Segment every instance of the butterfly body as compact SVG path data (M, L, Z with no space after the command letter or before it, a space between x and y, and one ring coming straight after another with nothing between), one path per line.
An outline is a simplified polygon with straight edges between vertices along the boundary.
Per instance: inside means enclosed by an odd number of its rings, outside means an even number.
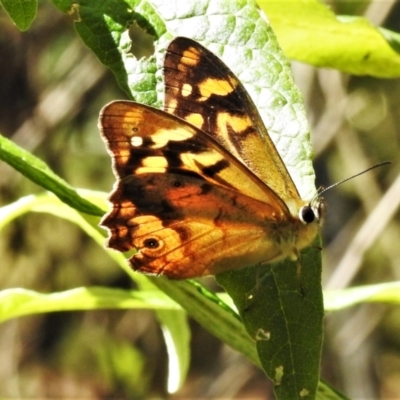
M148 274L165 275L176 280L212 274L256 264L298 257L299 251L310 244L318 232L319 203L313 207L301 199L250 98L240 83L220 60L197 43L185 38L177 38L170 44L165 61L166 98L164 111L130 101L116 101L105 106L101 112L99 126L113 160L113 166L117 181L110 198L113 207L100 224L110 230L108 246L121 251L138 250L129 260L134 269ZM305 220L300 214L305 210Z

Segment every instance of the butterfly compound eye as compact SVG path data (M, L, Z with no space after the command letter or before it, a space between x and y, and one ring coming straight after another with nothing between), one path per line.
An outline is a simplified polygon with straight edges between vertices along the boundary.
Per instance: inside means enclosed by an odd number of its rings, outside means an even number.
M299 212L299 219L304 223L302 224L307 224L311 223L316 219L316 215L312 207L308 205L301 208Z

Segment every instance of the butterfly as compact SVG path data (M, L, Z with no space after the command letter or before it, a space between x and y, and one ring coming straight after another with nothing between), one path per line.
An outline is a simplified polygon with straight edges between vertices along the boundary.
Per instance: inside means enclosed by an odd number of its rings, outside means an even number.
M164 110L129 101L113 101L100 111L99 128L112 160L113 170L117 180L109 197L112 207L99 224L109 230L108 246L122 252L137 250L128 261L133 269L147 274L164 275L173 279L183 279L215 274L256 264L274 262L288 258L298 259L300 250L311 244L318 232L322 204L319 197L310 202L302 200L249 95L242 84L220 59L200 44L188 38L177 37L167 47L164 63L165 100Z

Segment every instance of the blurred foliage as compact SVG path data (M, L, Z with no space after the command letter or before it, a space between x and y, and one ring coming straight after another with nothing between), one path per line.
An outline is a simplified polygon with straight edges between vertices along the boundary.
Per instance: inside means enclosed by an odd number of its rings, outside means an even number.
M325 283L332 288L399 280L399 230L397 206L400 191L395 185L399 167L397 163L399 130L400 80L342 75L332 70L319 70L296 63L293 69L306 101L316 155L315 163L319 185L326 186L382 160L393 160L394 164L341 186L327 193L328 212L324 230ZM46 2L41 2L36 19L28 31L21 34L4 14L0 13L0 80L0 132L46 161L54 171L73 186L108 191L113 183L109 160L96 128L99 109L109 101L123 96L114 79L82 44L73 31L71 19ZM166 397L168 356L160 328L150 311L139 310L115 311L64 312L23 317L0 324L2 397L125 398ZM132 280L108 258L90 238L70 222L50 215L31 213L22 216L4 229L0 238L2 261L1 289L21 287L43 292L55 292L82 286L103 286L122 289L132 289ZM365 304L327 315L322 375L353 398L395 398L400 396L400 344L398 338L400 316L398 306ZM262 372L241 356L219 342L196 323L191 322L192 328L190 373L187 382L176 397L199 397L269 398L273 393ZM41 193L40 189L4 163L0 163L1 206L32 193ZM399 32L400 8L396 3L377 24ZM367 7L368 3L360 2L360 7L345 10L360 15ZM388 188L395 189L384 205L376 211ZM372 227L363 232L364 222L370 219ZM148 47L137 42L138 49ZM206 282L214 289L213 280Z

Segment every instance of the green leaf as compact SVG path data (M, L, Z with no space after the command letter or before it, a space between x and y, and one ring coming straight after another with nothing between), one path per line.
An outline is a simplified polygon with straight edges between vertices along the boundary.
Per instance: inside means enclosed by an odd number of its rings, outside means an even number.
M41 313L60 311L93 310L106 309L154 309L179 310L179 307L163 293L159 291L144 291L124 290L101 287L81 287L61 292L57 292L46 294L39 293L34 291L20 288L7 289L0 291L0 323L12 318Z
M101 209L80 196L72 187L50 169L43 161L21 148L0 134L0 158L22 174L40 186L52 192L64 202L79 211L93 215L101 216L105 213Z
M217 276L217 280L230 294L238 308L239 312L250 335L256 342L261 362L269 377L274 380L277 397L285 399L306 397L314 398L313 390L318 385L319 369L319 360L321 352L322 336L321 326L323 318L321 282L321 265L319 261L319 251L315 248L302 253L301 267L288 260L271 266L248 268L234 273L230 272ZM300 267L299 273L295 270Z
M236 350L245 356L256 365L260 366L260 362L257 355L254 341L248 335L240 319L236 313L211 292L195 281L173 281L163 278L151 278L152 283L167 294L184 309L201 325L216 337Z
M284 7L286 2L278 2L274 0L259 0L258 2L270 21L284 52L289 58L311 64L318 67L334 68L344 72L356 75L369 75L382 78L394 78L400 76L400 55L396 49L398 49L398 38L395 39L395 47L385 38L390 37L394 41L394 35L390 35L388 30L384 36L380 30L372 25L367 19L359 17L338 17L323 3L317 0L292 0L289 7Z
M379 30L393 49L398 53L400 53L400 34L380 27Z
M37 0L1 0L0 3L4 9L11 19L21 31L25 31L29 28L36 16L38 3Z
M331 290L324 293L324 301L325 309L329 311L336 311L361 303L366 303L370 302L377 303L396 304L400 304L400 282L391 282L372 285L368 285L341 290Z
M168 393L174 393L181 388L186 379L189 368L190 360L190 339L191 337L186 314L181 311L169 311L157 310L157 317L160 323L168 355L169 366L168 369L168 378L167 387Z

